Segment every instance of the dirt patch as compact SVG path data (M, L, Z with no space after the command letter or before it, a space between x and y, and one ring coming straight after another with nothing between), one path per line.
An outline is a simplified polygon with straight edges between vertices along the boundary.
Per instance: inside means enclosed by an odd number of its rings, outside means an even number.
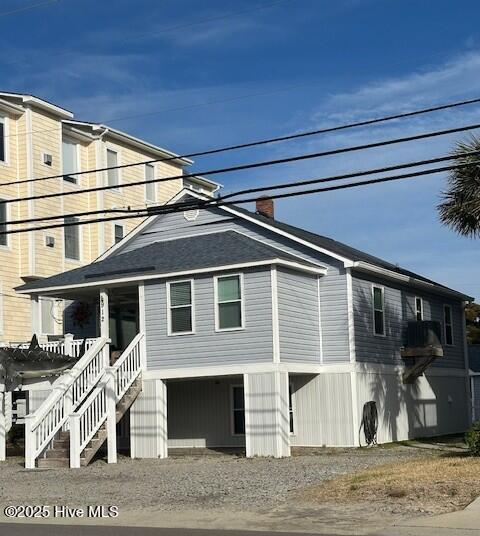
M365 508L405 514L433 514L449 512L463 508L480 494L480 458L463 455L442 455L436 456L424 456L413 459L388 463L351 474L341 476L328 481L320 485L310 487L299 493L299 497L314 503L323 505L330 504L342 504L363 503Z

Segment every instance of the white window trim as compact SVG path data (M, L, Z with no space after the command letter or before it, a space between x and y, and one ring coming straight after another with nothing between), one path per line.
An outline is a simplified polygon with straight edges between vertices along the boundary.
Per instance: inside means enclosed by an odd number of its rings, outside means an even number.
M444 342L445 346L452 347L455 345L454 333L453 310L452 306L448 304L444 304L443 307L443 328ZM451 344L447 344L446 330L447 324L445 318L445 312L447 308L450 310L450 321L452 340Z
M420 296L415 296L415 300L414 304L415 310L414 308L415 320L417 320L417 300L420 300L420 310L421 318L420 320L424 321L424 309L423 298L419 297Z
M108 167L108 151L116 152L117 156L117 166L122 165L122 154L120 149L107 143L105 149L105 159L106 167ZM118 184L116 188L111 188L105 192L121 193L122 177L122 169L117 169L118 177ZM110 186L108 178L108 169L105 173L105 185Z
M0 244L0 250L6 251L10 251L12 249L11 244L11 235L7 234L6 234L6 244ZM3 205L6 207L6 222L10 221L11 217L11 205L12 204L8 203ZM0 200L7 200L12 198L9 196L1 195L0 193ZM9 228L7 224L6 229L7 232Z
M77 163L76 168L77 172L81 172L81 158L80 143L76 140L70 137L62 135L61 139L62 143L60 154L60 167L63 177L66 175L63 172L63 140L75 145L76 149L76 159ZM73 177L77 180L74 182L69 181L64 178L62 180L63 184L73 187L81 188L81 175L74 175Z
M45 167L49 169L52 169L54 166L54 159L52 153L48 153L45 151L41 151L40 154L40 164ZM47 165L44 160L46 155L50 155L52 158L52 165Z
M147 205L156 204L157 202L157 197L158 193L157 188L157 183L153 183L147 184L146 182L145 187L145 202ZM157 177L157 173L155 164L145 164L144 169L144 173L145 181L147 181L147 175L146 171L147 167L153 167L153 177L154 181ZM148 198L147 195L147 191L148 189L149 184L154 190L154 200Z
M0 115L0 121L4 126L4 144L5 160L0 162L0 166L10 166L10 158L9 127L9 117L5 115Z
M65 232L65 230L62 235L63 245L63 254L64 260L70 263L82 264L83 260L83 232L82 225L78 225L77 228L78 228L79 252L79 259L75 259L73 258L67 257L66 253ZM64 226L64 231L66 228ZM68 218L68 215L65 217ZM77 219L79 218L74 218Z
M191 335L196 333L195 310L195 304L194 279L183 279L179 280L167 281L166 286L167 302L167 336L176 336ZM189 281L191 289L191 312L192 330L183 332L172 332L171 309L172 309L170 299L171 299L170 288L172 284L180 283L184 283ZM180 307L187 307L185 306L177 306Z
M215 328L215 332L219 332L240 331L245 330L245 305L244 282L244 273L233 273L231 274L226 274L218 275L214 276L214 308ZM231 300L231 302L241 301L241 326L232 328L219 328L219 313L218 290L218 280L223 278L232 277L236 276L240 277L239 278L240 284L241 300ZM228 302L221 302L224 303L230 303Z
M385 287L381 285L372 284L372 290L371 294L372 304L372 324L373 332L374 336L379 337L386 337L386 325L385 302ZM380 289L382 294L382 303L383 325L383 333L377 333L375 329L375 310L374 289Z
M244 384L230 384L230 409L231 437L245 437L245 433L235 433L235 421L234 416L235 412L234 397L234 392L235 388L242 388L244 391L244 415L246 411L245 396L245 389Z
M125 224L117 222L112 222L112 234L113 242L112 240L113 245L117 244L115 234L115 227L117 226L122 228L122 241L125 236Z

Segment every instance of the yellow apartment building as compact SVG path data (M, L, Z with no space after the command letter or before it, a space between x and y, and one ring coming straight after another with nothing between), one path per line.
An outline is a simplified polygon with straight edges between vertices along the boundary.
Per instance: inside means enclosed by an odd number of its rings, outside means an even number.
M220 185L201 177L180 179L125 188L127 183L183 174L192 161L181 157L157 163L101 172L93 172L75 176L75 172L179 156L167 150L105 125L75 120L73 113L56 105L31 95L0 92L0 200L10 200L58 192L67 192L106 185L118 185L114 189L53 198L0 204L0 230L19 229L21 225L13 225L9 222L47 216L126 207L139 207L156 204L164 204L183 188L187 187L213 195ZM34 307L29 299L15 293L14 288L29 280L42 278L92 262L143 220L137 218L22 233L0 235L0 342L14 342L28 340L33 332L43 336L63 333L65 303L46 299ZM62 178L18 184L11 184L25 179L45 177L62 174Z

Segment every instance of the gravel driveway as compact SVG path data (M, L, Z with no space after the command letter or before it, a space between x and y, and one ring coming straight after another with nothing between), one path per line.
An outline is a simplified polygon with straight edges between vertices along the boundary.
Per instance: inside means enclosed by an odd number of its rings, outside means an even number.
M314 455L304 455L282 459L248 459L231 455L175 457L162 460L133 460L121 457L117 465L108 465L101 459L87 467L76 470L64 469L24 470L21 458L12 458L0 465L0 495L3 505L12 504L86 506L90 504L115 504L122 508L153 508L164 511L218 508L255 510L283 505L291 492L319 483L338 475L364 469L379 464L426 455L413 448L397 446L392 448L378 448L357 450L349 449L322 449Z

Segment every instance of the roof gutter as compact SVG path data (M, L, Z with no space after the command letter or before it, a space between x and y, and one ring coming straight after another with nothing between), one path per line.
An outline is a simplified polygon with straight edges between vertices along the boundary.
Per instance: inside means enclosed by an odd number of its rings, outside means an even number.
M385 278L419 287L433 292L442 294L446 296L464 301L470 302L474 301L474 298L454 290L410 276L392 271L363 261L355 261L352 269L371 274L375 274Z

